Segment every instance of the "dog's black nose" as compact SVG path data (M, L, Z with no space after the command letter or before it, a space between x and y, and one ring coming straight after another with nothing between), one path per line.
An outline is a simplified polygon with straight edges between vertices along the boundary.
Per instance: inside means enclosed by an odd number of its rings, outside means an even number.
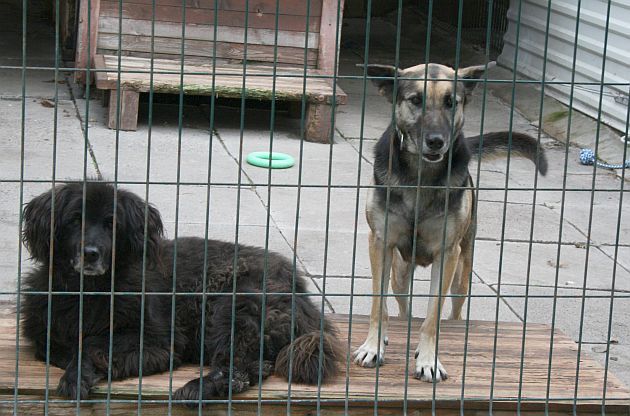
M96 261L100 258L100 252L98 248L93 246L85 246L84 249L84 262L87 263L92 263Z
M429 149L435 151L440 150L444 145L444 141L442 137L442 135L436 134L430 134L432 135L428 135L425 141Z

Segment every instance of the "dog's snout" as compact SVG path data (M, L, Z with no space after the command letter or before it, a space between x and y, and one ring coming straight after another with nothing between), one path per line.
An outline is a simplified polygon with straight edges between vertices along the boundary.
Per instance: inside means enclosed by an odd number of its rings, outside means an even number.
M441 149L444 145L444 141L442 135L438 134L431 134L426 137L426 144L429 149L433 151L437 151Z
M100 258L100 251L97 247L93 246L85 246L84 249L84 259L85 263L93 263L99 260Z

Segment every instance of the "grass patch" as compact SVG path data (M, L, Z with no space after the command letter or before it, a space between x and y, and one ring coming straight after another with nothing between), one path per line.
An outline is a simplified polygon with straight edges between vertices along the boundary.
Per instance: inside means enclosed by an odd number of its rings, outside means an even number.
M569 111L567 110L560 110L562 111L558 111L550 113L545 117L545 121L553 123L569 116Z

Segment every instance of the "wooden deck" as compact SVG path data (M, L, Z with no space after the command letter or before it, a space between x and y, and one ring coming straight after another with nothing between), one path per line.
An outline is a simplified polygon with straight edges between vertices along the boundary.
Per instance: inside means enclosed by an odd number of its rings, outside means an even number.
M449 372L449 379L435 386L435 407L447 414L459 414L463 384L466 412L486 414L490 400L492 371L494 322L470 321L465 381L463 375L465 321L444 321L440 341L440 359ZM365 414L373 411L376 385L376 369L363 369L351 363L348 373L344 370L338 378L322 386L319 392L316 386L293 385L291 389L291 412L298 415L313 414L319 396L324 414L343 414L347 398L350 414ZM518 398L522 327L520 323L499 323L492 407L495 413L514 414ZM549 326L529 323L527 329L522 388L521 411L539 414L546 398L550 332ZM406 322L393 319L390 330L390 341L384 366L380 370L378 388L379 414L401 414L404 398L405 368ZM549 411L571 413L575 386L577 344L556 330L554 341L549 397ZM20 349L18 414L41 414L44 404L28 401L43 400L46 383L44 364L35 360L29 345L21 338ZM15 315L4 313L0 318L0 414L12 414L15 378ZM602 413L603 368L588 356L582 356L577 394L577 409L578 413ZM127 414L137 410L138 380L130 379L111 384L111 414ZM263 414L286 414L287 382L272 376L263 383L261 393ZM409 377L407 390L408 410L420 415L432 409L433 385ZM607 413L630 413L630 391L613 375L609 373L605 405ZM142 397L146 400L164 400L168 398L169 376L165 374L142 378ZM75 414L76 404L60 401L53 391L63 370L51 367L49 372L51 393L49 399L49 410L54 414ZM235 397L232 407L236 414L257 414L258 391L257 387ZM98 386L90 397L104 402L81 404L84 413L100 414L104 412L107 383ZM367 318L355 315L352 324L352 349L361 344L367 332ZM199 367L187 366L174 371L172 387L176 389L198 375ZM340 344L347 344L349 316L338 315L333 318L340 330ZM165 414L167 403L142 403L143 411ZM206 412L222 414L228 408L224 402L207 406ZM412 354L421 320L414 320L411 348ZM175 405L172 409L173 414L192 414L196 412ZM122 399L129 402L115 402Z

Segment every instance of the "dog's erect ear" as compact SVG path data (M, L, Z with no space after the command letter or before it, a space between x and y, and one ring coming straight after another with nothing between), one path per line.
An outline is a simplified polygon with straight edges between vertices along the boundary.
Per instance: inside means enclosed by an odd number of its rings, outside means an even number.
M400 72L396 67L388 65L369 64L367 67L367 75L370 77L380 77L371 80L373 84L379 88L379 93L388 99L388 101L392 102L393 96L394 79L396 76L400 76ZM358 65L362 67L364 65Z
M493 61L488 63L487 67L484 65L472 66L464 68L460 68L457 73L460 80L464 83L466 95L470 95L476 86L480 79L482 79L486 70L491 68L495 66L496 62Z
M22 238L33 259L39 262L45 262L49 260L50 256L50 245L52 218L52 202L53 191L52 189L32 199L25 207L23 211L23 223ZM63 212L69 197L71 185L64 185L54 188L55 198L54 210L55 212L55 234L52 239L56 239L57 233L62 227Z
M122 226L118 234L124 239L131 254L140 258L142 257L144 249L145 233L145 210L147 216L146 223L147 259L150 264L156 264L159 260L159 254L160 242L163 237L163 225L159 211L151 205L146 203L143 199L128 191L118 190L118 202L119 210L118 221L120 221Z

